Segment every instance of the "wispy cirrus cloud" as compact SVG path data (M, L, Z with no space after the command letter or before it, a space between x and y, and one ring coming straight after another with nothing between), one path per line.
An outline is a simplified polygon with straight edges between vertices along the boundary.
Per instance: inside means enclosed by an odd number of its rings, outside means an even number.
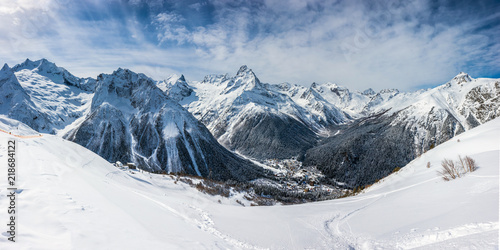
M272 0L252 1L223 0L205 1L85 1L77 2L62 0L66 2L47 1L36 4L25 2L2 4L0 10L0 22L9 24L0 27L0 33L5 34L0 41L0 46L11 49L0 52L1 58L10 63L17 63L24 57L46 57L80 75L108 72L119 67L125 67L148 74L158 79L173 73L184 73L190 80L200 80L205 74L232 72L244 63L253 68L261 80L276 83L285 81L301 84L331 81L356 89L372 88L376 89L389 88L413 89L425 85L436 85L448 80L460 71L465 71L474 76L500 76L499 39L499 4L494 1L464 2L450 1L296 1L276 1Z

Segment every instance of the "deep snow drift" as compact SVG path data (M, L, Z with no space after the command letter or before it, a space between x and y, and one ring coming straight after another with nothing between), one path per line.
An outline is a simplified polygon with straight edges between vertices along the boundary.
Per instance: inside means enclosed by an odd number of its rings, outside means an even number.
M240 193L229 199L204 195L180 182L176 183L170 177L119 169L85 148L56 136L45 134L42 138L17 139L18 179L18 243L7 242L6 232L0 235L0 249L198 249L202 248L261 249L301 249L308 248L331 249L375 249L411 248L415 247L448 248L498 249L500 122L498 118L462 134L422 155L397 173L389 176L357 196L329 201L290 206L256 207L243 207L236 203L236 199L243 200ZM459 155L468 155L477 161L479 169L459 179L445 182L436 174L444 158L456 159ZM6 231L8 199L5 167L0 173L0 221ZM0 116L0 128L15 134L29 135L38 133L7 118ZM0 162L7 162L6 149L7 139L13 135L0 132ZM432 167L425 167L429 161Z

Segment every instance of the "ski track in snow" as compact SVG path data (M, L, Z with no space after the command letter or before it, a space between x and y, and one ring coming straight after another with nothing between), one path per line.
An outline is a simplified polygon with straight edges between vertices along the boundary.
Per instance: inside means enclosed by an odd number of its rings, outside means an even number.
M339 213L332 218L324 222L324 228L328 235L333 238L328 242L333 242L335 246L335 249L356 249L357 244L359 240L353 239L342 232L340 228L341 224L347 224L349 227L347 219L356 213L367 208L385 197L385 193L384 195L362 207L353 210L343 215Z
M197 212L198 212L202 219L202 221L195 220L196 223L199 228L212 234L220 238L234 246L239 248L254 249L268 249L266 248L261 248L241 241L231 237L228 235L223 233L215 228L215 224L213 220L211 218L209 213L197 207L190 205L189 206L189 207Z
M121 189L127 190L127 191L135 194L158 205L164 209L180 218L190 224L223 240L233 246L242 249L268 249L266 248L261 248L257 246L241 241L221 232L215 228L215 223L211 218L209 213L202 209L193 205L187 204L183 204L186 206L195 211L202 220L199 220L192 218L188 215L180 212L164 203L138 191L131 188L115 185ZM112 178L113 175L120 171L112 171L105 175L109 178ZM127 175L131 178L133 176ZM136 179L135 177L132 178Z
M441 178L443 177L436 177L418 183L387 192L356 198L352 201L340 202L337 204L359 202L369 199L378 198L364 206L351 211L343 215L339 213L324 222L324 229L330 238L325 240L325 244L329 243L335 245L334 249L369 249L373 248L372 242L357 238L352 237L352 232L349 234L343 233L340 227L345 223L350 228L348 221L349 218L356 213L367 208L386 197L390 194L403 191ZM499 222L491 222L489 223L474 223L436 232L428 232L429 230L424 234L409 233L403 236L399 237L394 241L385 243L399 249L409 249L416 248L443 242L449 240L467 236L495 231L499 231ZM470 177L483 178L498 178L498 175L492 176L480 176L471 174Z

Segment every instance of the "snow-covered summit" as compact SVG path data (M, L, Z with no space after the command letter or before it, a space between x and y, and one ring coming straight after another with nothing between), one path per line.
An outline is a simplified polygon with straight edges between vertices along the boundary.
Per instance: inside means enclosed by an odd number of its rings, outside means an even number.
M371 95L375 95L377 93L371 88L369 88L365 90L361 93L364 95L371 96Z
M39 72L41 74L56 74L54 75L65 74L73 76L68 72L68 71L61 67L58 67L55 63L51 62L44 58L36 61L31 61L30 59L26 59L24 62L13 67L14 72L15 71L19 71L24 69L31 70L35 70Z
M26 59L23 63L17 65L12 68L15 72L29 72L33 74L37 74L43 76L47 78L54 83L63 84L70 86L74 86L86 91L93 91L95 86L95 80L91 78L80 78L75 76L68 71L62 67L58 67L55 63L51 62L44 58L36 61L31 61L30 59Z
M223 95L239 89L245 91L258 91L262 93L267 91L263 85L252 70L245 65L242 65L238 71L235 77L227 81L225 89L223 91Z
M33 108L39 113L33 117L38 126L32 128L37 129L44 127L40 132L56 133L62 130L84 114L88 108L89 101L92 97L92 92L96 82L89 78L83 79L76 77L64 69L45 59L34 61L27 59L22 63L17 65L12 68L17 79L34 104ZM42 122L36 117L45 117L49 120Z
M156 87L155 81L141 73L136 73L128 69L119 68L111 74L100 74L97 79L96 91L92 101L91 111L95 110L102 104L106 102L111 104L117 108L127 110L131 107L144 109L148 111L159 109L162 105L166 96L160 89Z
M352 92L347 88L331 82L323 83L319 83L313 82L309 88L298 85L290 85L286 88L279 88L279 91L288 95L298 104L307 109L311 109L312 108L317 110L317 105L303 100L307 93L312 91L316 92L322 97L317 100L323 106L331 106L330 110L338 110L346 114L341 116L342 123L350 121L350 117L358 118L361 114L362 107L367 103L370 98L370 96L363 95L356 91ZM328 111L321 116L327 115ZM338 113L337 111L333 113Z
M470 82L472 81L472 79L469 75L469 74L462 72L461 72L451 80L450 83L455 84L460 84Z
M190 96L193 91L191 87L189 85L184 76L184 75L179 76L175 75L171 75L167 79L160 81L159 80L156 84L158 88L159 88L167 94L167 96L174 100L178 102L184 98Z

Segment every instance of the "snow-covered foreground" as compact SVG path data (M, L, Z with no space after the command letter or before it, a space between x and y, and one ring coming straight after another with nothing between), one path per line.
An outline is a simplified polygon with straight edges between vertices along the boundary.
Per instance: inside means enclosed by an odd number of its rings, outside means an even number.
M236 203L236 199L242 200L241 194L230 199L202 194L187 185L165 176L118 169L95 154L76 144L51 135L28 139L16 138L18 167L17 228L16 243L8 242L6 233L0 234L0 249L237 249L302 249L306 248L327 249L386 249L419 247L441 249L445 248L498 249L500 119L496 119L454 138L419 157L399 172L384 179L357 196L336 200L292 206L244 207ZM480 169L459 179L445 182L436 174L444 158L457 159L459 155L468 155L477 161ZM3 166L0 175L0 224L3 232L7 231L8 215L7 169ZM0 117L0 128L15 134L37 134L11 120ZM13 136L0 132L0 164L7 165L7 140Z

